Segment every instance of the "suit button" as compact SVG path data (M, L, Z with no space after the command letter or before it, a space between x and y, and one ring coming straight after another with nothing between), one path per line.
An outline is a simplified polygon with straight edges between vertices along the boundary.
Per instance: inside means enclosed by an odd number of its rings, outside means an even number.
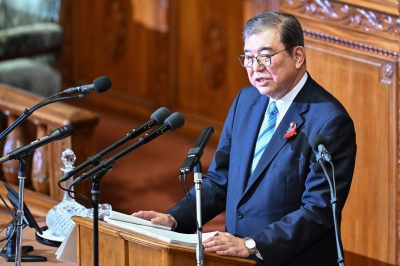
M239 210L237 213L237 217L238 219L242 219L244 216Z

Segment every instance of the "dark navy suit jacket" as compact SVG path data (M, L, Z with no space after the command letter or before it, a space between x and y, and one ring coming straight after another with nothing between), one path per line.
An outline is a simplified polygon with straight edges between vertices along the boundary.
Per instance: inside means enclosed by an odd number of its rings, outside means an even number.
M226 210L226 231L234 235L242 237L251 236L255 241L263 260L250 256L261 265L337 265L337 251L334 230L330 188L320 165L316 160L316 153L309 144L309 139L318 133L327 139L327 149L331 155L335 170L338 218L340 224L340 215L350 189L354 169L356 150L356 140L353 122L343 106L328 92L319 85L309 76L305 84L296 97L280 123L264 152L250 180L249 173L256 140L270 97L262 96L254 86L245 87L239 92L230 109L223 129L217 149L207 174L203 175L202 190L202 225L220 213ZM196 231L195 219L190 210L187 200L183 199L167 212L177 220L177 232L191 233ZM284 136L293 121L297 126L297 134L287 140ZM193 205L195 207L195 191L192 187ZM331 178L331 165L325 163Z

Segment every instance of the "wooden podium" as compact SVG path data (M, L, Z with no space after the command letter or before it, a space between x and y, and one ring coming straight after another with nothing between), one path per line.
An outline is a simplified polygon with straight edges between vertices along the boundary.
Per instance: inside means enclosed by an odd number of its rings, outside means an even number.
M197 264L196 257L196 251L194 247L190 247L162 242L153 238L120 228L99 220L99 266L106 266L110 265L127 266L141 265L152 266L188 266ZM76 224L77 236L77 253L78 265L85 266L93 265L93 223L92 219L77 217L72 217ZM235 265L239 266L256 265L255 261L247 259L232 257L220 256L213 253L205 253L204 266L230 266Z

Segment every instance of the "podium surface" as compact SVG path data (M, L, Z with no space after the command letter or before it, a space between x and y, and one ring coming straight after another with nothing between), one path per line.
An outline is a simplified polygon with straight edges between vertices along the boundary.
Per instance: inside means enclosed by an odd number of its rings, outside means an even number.
M147 236L100 221L99 222L99 266L117 265L122 266L147 265L148 266L178 266L197 265L195 247L191 247L163 242ZM91 219L79 217L73 217L77 227L77 251L78 265L85 266L93 265L93 222ZM205 253L204 258L204 265L211 266L238 266L255 265L256 262L248 259L224 256L220 256L213 253Z

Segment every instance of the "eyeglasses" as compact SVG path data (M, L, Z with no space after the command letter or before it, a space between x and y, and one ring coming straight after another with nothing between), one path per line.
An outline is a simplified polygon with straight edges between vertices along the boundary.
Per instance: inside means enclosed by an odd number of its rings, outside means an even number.
M270 65L271 65L271 57L277 54L292 48L295 46L292 46L277 52L271 55L264 54L260 54L257 56L239 55L237 57L242 67L249 68L253 67L254 59L256 59L259 65L262 66L266 67Z

